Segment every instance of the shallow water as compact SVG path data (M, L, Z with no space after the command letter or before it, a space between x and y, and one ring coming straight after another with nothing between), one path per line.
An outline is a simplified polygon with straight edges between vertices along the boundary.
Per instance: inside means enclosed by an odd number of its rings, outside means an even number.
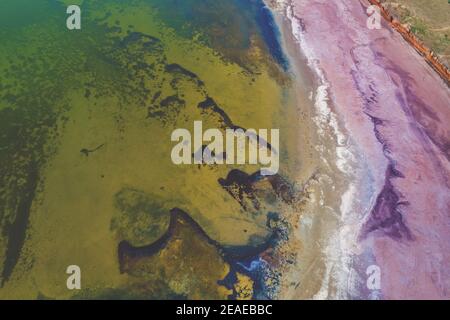
M157 0L115 1L81 1L82 30L67 31L64 1L3 1L0 5L0 149L0 266L2 285L0 293L1 298L82 298L107 297L142 298L240 298L263 297L276 286L276 274L270 273L268 266L255 273L241 266L240 261L259 260L258 253L276 245L281 223L269 223L268 212L280 212L286 197L278 188L292 185L298 166L296 159L298 141L296 127L287 125L288 119L296 116L292 80L275 25L261 1L161 1ZM280 181L251 180L249 176L260 169L257 165L231 166L175 166L170 160L170 133L176 128L192 128L193 120L202 120L205 127L224 129L224 124L248 128L281 128L281 155ZM178 241L170 241L160 250L156 264L152 254L137 261L132 270L120 273L118 246L122 240L137 248L149 245L164 235L174 208L182 209L195 221L213 245L193 228L181 229ZM79 293L67 290L65 269L72 264L79 265L83 271L82 289ZM235 168L248 175L243 181L232 181L239 189L239 183L251 185L241 200L231 187L219 184ZM212 99L216 105L205 110L198 106ZM241 252L234 260L227 258L227 252ZM187 268L177 269L179 264L185 264Z

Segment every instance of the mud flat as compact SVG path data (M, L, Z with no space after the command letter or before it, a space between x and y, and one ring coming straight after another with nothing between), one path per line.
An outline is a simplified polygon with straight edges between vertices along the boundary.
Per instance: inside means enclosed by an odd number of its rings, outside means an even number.
M448 214L450 206L450 133L448 129L450 92L444 81L404 39L384 21L381 30L369 30L366 26L368 1L289 0L285 1L268 1L283 25L283 36L292 60L298 65L307 64L313 77L313 82L308 82L313 88L314 111L308 113L318 129L316 149L321 158L315 179L309 180L309 186L314 185L302 213L298 229L301 244L295 270L287 274L280 296L295 298L382 298L386 299L450 298L450 231ZM381 286L378 291L366 288L366 269L372 265L380 266L381 273ZM304 67L299 67L299 78L305 79ZM315 251L304 244L316 243ZM314 197L318 204L314 207Z

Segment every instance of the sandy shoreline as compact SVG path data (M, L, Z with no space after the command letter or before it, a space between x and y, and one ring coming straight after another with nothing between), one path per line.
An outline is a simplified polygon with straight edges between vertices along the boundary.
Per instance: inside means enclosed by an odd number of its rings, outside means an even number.
M341 243L349 236L350 224L345 224L341 215L341 207L351 206L351 193L354 188L349 175L345 173L346 158L352 157L348 152L347 139L341 131L338 121L328 105L327 89L305 52L301 48L295 35L293 21L289 18L288 7L272 7L276 21L282 35L282 44L289 59L295 81L297 101L300 116L298 120L298 129L300 148L310 150L310 152L300 152L301 166L295 181L302 187L304 197L297 209L297 214L293 214L291 223L296 227L293 233L295 238L290 243L297 257L296 263L285 271L279 298L294 299L311 299L338 298L338 283L348 282L347 276L341 277L338 270L348 268L345 256Z

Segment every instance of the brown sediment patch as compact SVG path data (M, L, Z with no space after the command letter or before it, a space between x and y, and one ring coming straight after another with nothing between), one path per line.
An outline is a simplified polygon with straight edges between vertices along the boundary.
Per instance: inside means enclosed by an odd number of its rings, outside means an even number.
M134 247L128 241L123 241L119 244L118 249L120 272L129 275L130 284L139 283L143 280L155 295L154 285L162 289L166 287L174 294L189 299L209 299L242 298L239 288L243 285L242 276L246 279L245 283L247 288L245 297L250 298L255 288L249 274L238 262L252 260L258 257L270 257L276 234L266 238L265 242L259 245L254 245L229 247L223 246L209 237L203 229L191 218L189 214L178 208L170 210L170 224L167 231L160 239L149 245L141 247Z
M198 104L198 108L203 111L206 110L210 110L215 113L219 115L222 118L221 121L225 127L235 128L237 126L235 126L230 118L223 109L220 108L217 104L211 97L207 96L205 100L199 103Z
M258 171L250 175L238 169L235 169L230 171L225 179L219 179L219 183L234 199L238 201L243 208L248 209L243 199L247 198L252 202L256 210L259 210L260 204L255 194L258 188L258 183L268 181L276 195L284 202L290 204L294 203L295 197L293 187L283 178L278 174L270 176L264 176Z
M184 211L175 208L171 210L171 216L170 225L166 233L159 239L150 245L141 247L134 247L124 240L118 246L120 273L126 273L131 276L130 283L140 283L144 280L149 289L144 289L144 293L149 290L158 296L161 289L189 299L226 299L232 292L220 283L231 270L224 258L217 243L210 239L196 222ZM155 291L154 287L161 288Z
M269 248L272 241L272 237L259 246L224 247L214 240L210 238L196 221L191 218L189 214L178 208L175 208L170 211L170 223L167 232L161 236L158 240L148 245L140 247L134 247L127 241L120 241L118 248L118 254L120 269L120 273L127 273L133 270L140 260L160 254L161 251L180 241L186 240L181 237L182 229L186 228L202 242L210 249L214 249L223 257L225 261L230 262L237 259L244 259L250 257L256 256ZM197 256L199 252L193 251L186 255Z
M403 38L421 55L423 56L426 61L439 75L446 83L448 86L450 83L450 70L439 59L434 53L431 49L427 48L412 32L393 17L389 11L382 5L380 1L376 0L366 0L371 4L376 6L380 8L381 14L383 17L393 29L400 33Z
M280 198L286 203L291 204L295 202L297 197L296 196L295 192L291 184L286 181L283 177L278 174L270 176L268 176L264 177L271 183L273 189Z
M203 113L209 111L219 116L220 117L219 121L223 130L229 128L235 130L241 130L246 131L246 129L233 123L233 122L226 112L210 97L206 95L206 99L198 104L197 106ZM258 134L251 136L247 137L259 141L263 141L267 146L268 150L272 150L272 146L269 142L264 140Z
M253 180L251 176L244 172L238 169L230 171L230 172L225 179L220 178L218 182L241 206L245 210L249 210L245 200L248 199L252 204L257 211L260 207L260 201L255 197L253 185Z

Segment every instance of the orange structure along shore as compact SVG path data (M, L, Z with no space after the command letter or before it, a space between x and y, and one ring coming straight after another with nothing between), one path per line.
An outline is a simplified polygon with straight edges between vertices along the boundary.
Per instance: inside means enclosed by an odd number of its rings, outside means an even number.
M387 9L382 5L380 1L376 0L367 0L373 5L375 5L380 8L381 14L383 17L391 26L393 28L400 33L405 40L413 46L416 51L418 51L433 68L444 80L449 86L450 82L450 71L439 59L433 52L433 51L428 48L407 28L403 25L391 15Z

